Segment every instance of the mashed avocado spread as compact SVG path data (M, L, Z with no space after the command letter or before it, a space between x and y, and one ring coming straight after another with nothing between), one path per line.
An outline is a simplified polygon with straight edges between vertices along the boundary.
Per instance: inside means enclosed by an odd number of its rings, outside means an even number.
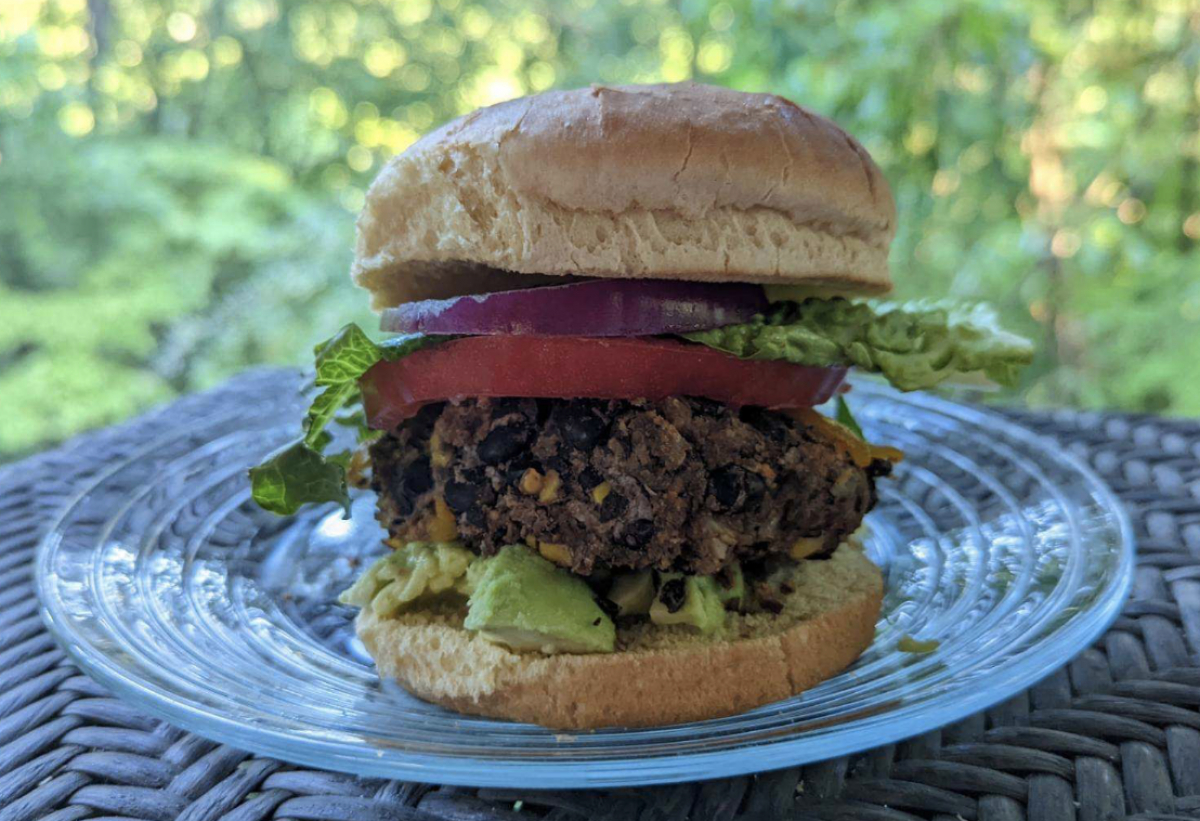
M725 609L717 583L710 577L684 576L680 573L663 574L658 594L649 611L650 620L657 624L685 624L693 626L704 633L712 632L724 625Z
M603 607L587 582L520 545L507 546L494 556L482 559L457 543L411 542L376 561L339 599L344 604L367 608L381 618L395 617L412 608L439 601L466 604L467 614L463 626L489 641L521 651L534 651L548 654L613 652L617 629L605 609L626 616L647 616L653 624L683 625L708 634L724 624L727 602L737 603L745 593L740 571L735 573L734 585L721 586L713 578L641 571L616 577L606 597L613 605Z
M374 614L381 617L395 616L407 609L415 602L446 594L469 595L467 572L476 556L457 543L430 543L412 542L376 561L354 584L339 597L340 603L371 609Z

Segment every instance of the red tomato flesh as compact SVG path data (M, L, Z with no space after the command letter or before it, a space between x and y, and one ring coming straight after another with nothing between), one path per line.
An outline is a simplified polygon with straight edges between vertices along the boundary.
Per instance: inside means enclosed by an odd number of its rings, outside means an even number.
M430 402L478 397L589 398L643 398L653 400L682 395L705 397L734 406L753 405L774 408L810 407L830 399L843 380L847 369L800 366L782 362L743 360L701 345L649 338L618 338L482 336L463 338L417 352L396 361L380 361L363 376L361 383L368 423L375 429L391 429Z

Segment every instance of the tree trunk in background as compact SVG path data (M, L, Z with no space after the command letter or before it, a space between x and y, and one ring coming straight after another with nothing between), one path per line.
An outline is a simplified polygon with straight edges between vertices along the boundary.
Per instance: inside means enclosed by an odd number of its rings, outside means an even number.
M1034 104L1033 120L1024 137L1024 147L1030 159L1028 189L1037 202L1036 217L1047 238L1041 262L1046 279L1045 306L1044 316L1039 317L1045 328L1044 350L1051 359L1051 370L1057 370L1065 366L1074 369L1080 364L1064 342L1062 334L1064 320L1065 284L1060 260L1052 251L1054 236L1061 227L1064 210L1071 198L1070 186L1057 141L1058 116L1049 97L1051 69L1045 64L1039 64L1030 69L1030 82ZM1072 397L1058 396L1056 400L1069 402Z
M95 78L97 69L102 63L108 51L110 39L111 8L108 0L87 0L88 29L92 42L92 48L88 56L89 69L87 87L89 101L94 109L100 97L95 87Z
M210 65L210 69L206 75L197 95L197 102L193 107L189 117L188 132L189 137L204 136L204 126L208 123L211 103L218 94L214 78L217 73L216 65ZM226 34L226 0L214 0L204 18L210 42Z
M1178 206L1177 247L1180 253L1187 253L1193 246L1194 240L1184 232L1183 225L1197 208L1197 177L1200 171L1197 155L1200 151L1200 101L1194 93L1189 98L1189 108L1182 137L1188 143L1182 153L1181 173ZM1200 80L1194 65L1188 73L1188 88L1196 89Z

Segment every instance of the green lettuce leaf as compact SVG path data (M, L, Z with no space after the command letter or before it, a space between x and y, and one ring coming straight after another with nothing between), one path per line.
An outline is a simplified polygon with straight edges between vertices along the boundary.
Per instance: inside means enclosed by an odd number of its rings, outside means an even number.
M349 512L349 505L345 469L341 464L323 457L321 453L298 440L262 464L249 470L253 499L261 507L271 512L282 515L292 515L303 505L313 503L338 502Z
M375 364L382 360L394 361L421 349L447 340L452 337L404 336L376 344L356 324L348 324L331 338L314 349L316 364L314 385L322 390L313 400L304 421L302 438L250 471L252 498L264 509L283 515L293 514L303 505L311 503L338 502L350 513L345 470L351 453L344 452L326 457L322 454L332 438L326 427L332 422L355 429L360 443L379 435L368 428L361 407L361 393L358 380Z
M859 438L865 441L865 437L860 426L852 413L848 403L843 396L839 394L836 400L836 421L840 424L847 428Z
M315 349L316 367L315 386L325 388L314 400L304 421L305 443L311 447L315 446L317 439L339 411L349 403L362 401L358 381L373 365L382 360L394 361L420 349L444 341L450 337L430 337L419 335L399 337L378 344L372 341L358 325L351 323L342 328L338 333Z
M929 302L894 303L849 301L843 298L815 299L774 304L769 312L748 323L686 334L684 338L743 358L785 361L808 366L853 365L864 371L879 373L900 390L927 389L955 375L981 373L999 384L1013 386L1020 369L1032 361L1033 349L1029 341L1000 329L994 312L986 306L967 307Z

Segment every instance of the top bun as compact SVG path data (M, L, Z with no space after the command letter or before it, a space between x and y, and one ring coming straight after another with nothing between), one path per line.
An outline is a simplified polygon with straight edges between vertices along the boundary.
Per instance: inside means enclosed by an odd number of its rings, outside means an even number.
M564 275L802 284L878 294L891 288L886 255L895 231L895 204L886 181L862 145L833 123L781 97L688 83L556 91L510 101L470 113L427 135L386 165L370 188L359 224L353 279L372 293L372 307L540 284Z

